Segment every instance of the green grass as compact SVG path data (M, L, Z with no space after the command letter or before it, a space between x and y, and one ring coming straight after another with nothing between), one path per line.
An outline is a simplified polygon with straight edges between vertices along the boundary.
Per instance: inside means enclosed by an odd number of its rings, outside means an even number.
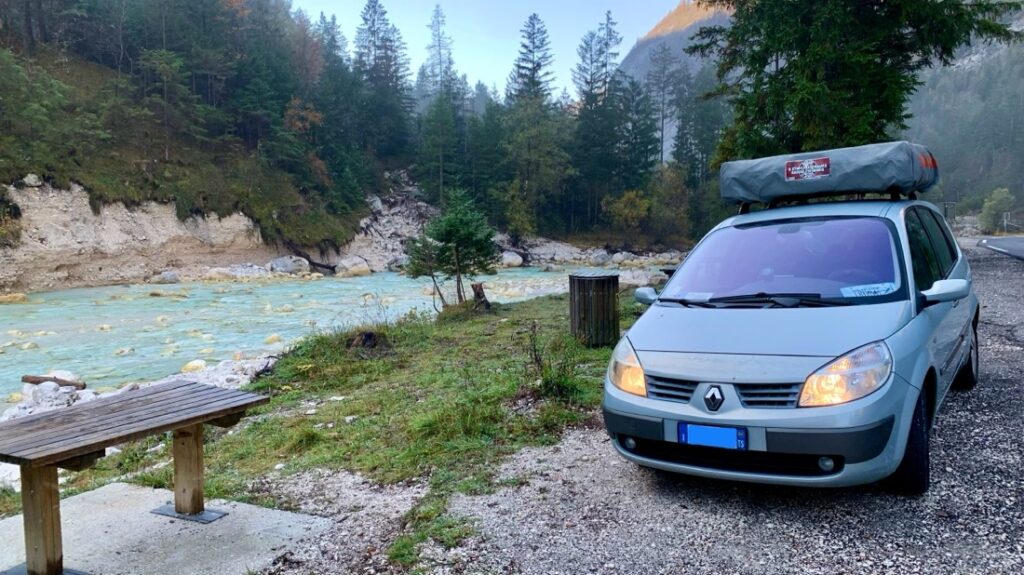
M249 484L283 462L287 474L318 468L351 470L383 483L422 479L429 486L426 496L405 516L405 528L388 551L394 564L410 568L417 563L419 545L428 540L451 547L473 532L471 525L447 513L448 498L455 493L479 494L527 480L521 477L498 483L494 473L505 458L523 447L554 444L567 426L592 424L601 399L601 388L610 348L587 349L568 337L568 296L553 296L510 305L497 305L492 312L447 314L439 320L414 315L389 324L308 338L280 360L272 373L254 383L251 388L272 397L236 433L210 432L206 448L206 495L273 506L266 494L250 493ZM115 457L104 459L92 470L72 475L66 486L72 493L92 488L128 472L135 483L164 488L171 486L171 467L138 473L170 457L167 449L153 451L163 439L155 439L127 448ZM372 329L380 343L375 349L351 345L357 334ZM623 328L631 324L637 310L629 292L622 295ZM0 515L17 510L0 491Z

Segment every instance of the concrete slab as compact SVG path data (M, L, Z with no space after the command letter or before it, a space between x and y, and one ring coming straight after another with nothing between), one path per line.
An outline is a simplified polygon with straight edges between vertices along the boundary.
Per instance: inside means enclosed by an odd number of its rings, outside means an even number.
M328 519L269 509L235 502L209 501L206 506L228 512L227 516L205 525L149 513L154 509L171 501L174 495L169 491L117 483L62 500L61 505L65 567L97 575L240 575L261 570L286 551L297 541L324 532L332 523ZM16 574L24 561L23 518L19 515L0 521L0 575Z

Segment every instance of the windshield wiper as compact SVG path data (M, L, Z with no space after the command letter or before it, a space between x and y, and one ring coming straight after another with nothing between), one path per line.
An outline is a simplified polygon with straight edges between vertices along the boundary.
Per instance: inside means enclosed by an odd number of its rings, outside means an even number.
M685 307L715 308L719 307L718 306L703 300L697 300L681 298L671 298L661 297L656 301L666 303L674 303L679 304Z
M820 307L843 306L852 305L846 299L824 298L821 294L813 293L772 293L760 292L754 294L718 297L709 299L708 303L717 304L754 305L763 304L781 307Z

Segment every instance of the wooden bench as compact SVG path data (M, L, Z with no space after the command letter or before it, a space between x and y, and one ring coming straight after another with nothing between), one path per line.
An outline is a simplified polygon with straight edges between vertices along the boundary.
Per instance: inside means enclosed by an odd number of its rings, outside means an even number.
M171 431L173 439L175 513L183 517L201 517L205 511L203 489L203 424L227 427L237 424L248 408L266 403L268 399L254 394L187 382L172 382L72 406L67 409L38 414L0 424L0 461L20 465L26 549L26 568L29 575L56 575L64 572L59 505L58 468L80 471L91 466L104 455L107 447Z

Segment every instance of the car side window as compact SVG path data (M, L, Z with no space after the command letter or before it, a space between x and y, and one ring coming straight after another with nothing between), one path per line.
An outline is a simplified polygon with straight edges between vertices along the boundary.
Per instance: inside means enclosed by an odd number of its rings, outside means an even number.
M936 280L940 279L942 275L939 260L924 225L915 210L908 210L905 219L914 276L917 289L923 291L930 289Z
M946 277L950 273L958 258L954 241L947 227L941 220L940 216L935 212L929 209L920 209L916 211L924 223L926 229L931 237L936 251L943 269L943 277Z

